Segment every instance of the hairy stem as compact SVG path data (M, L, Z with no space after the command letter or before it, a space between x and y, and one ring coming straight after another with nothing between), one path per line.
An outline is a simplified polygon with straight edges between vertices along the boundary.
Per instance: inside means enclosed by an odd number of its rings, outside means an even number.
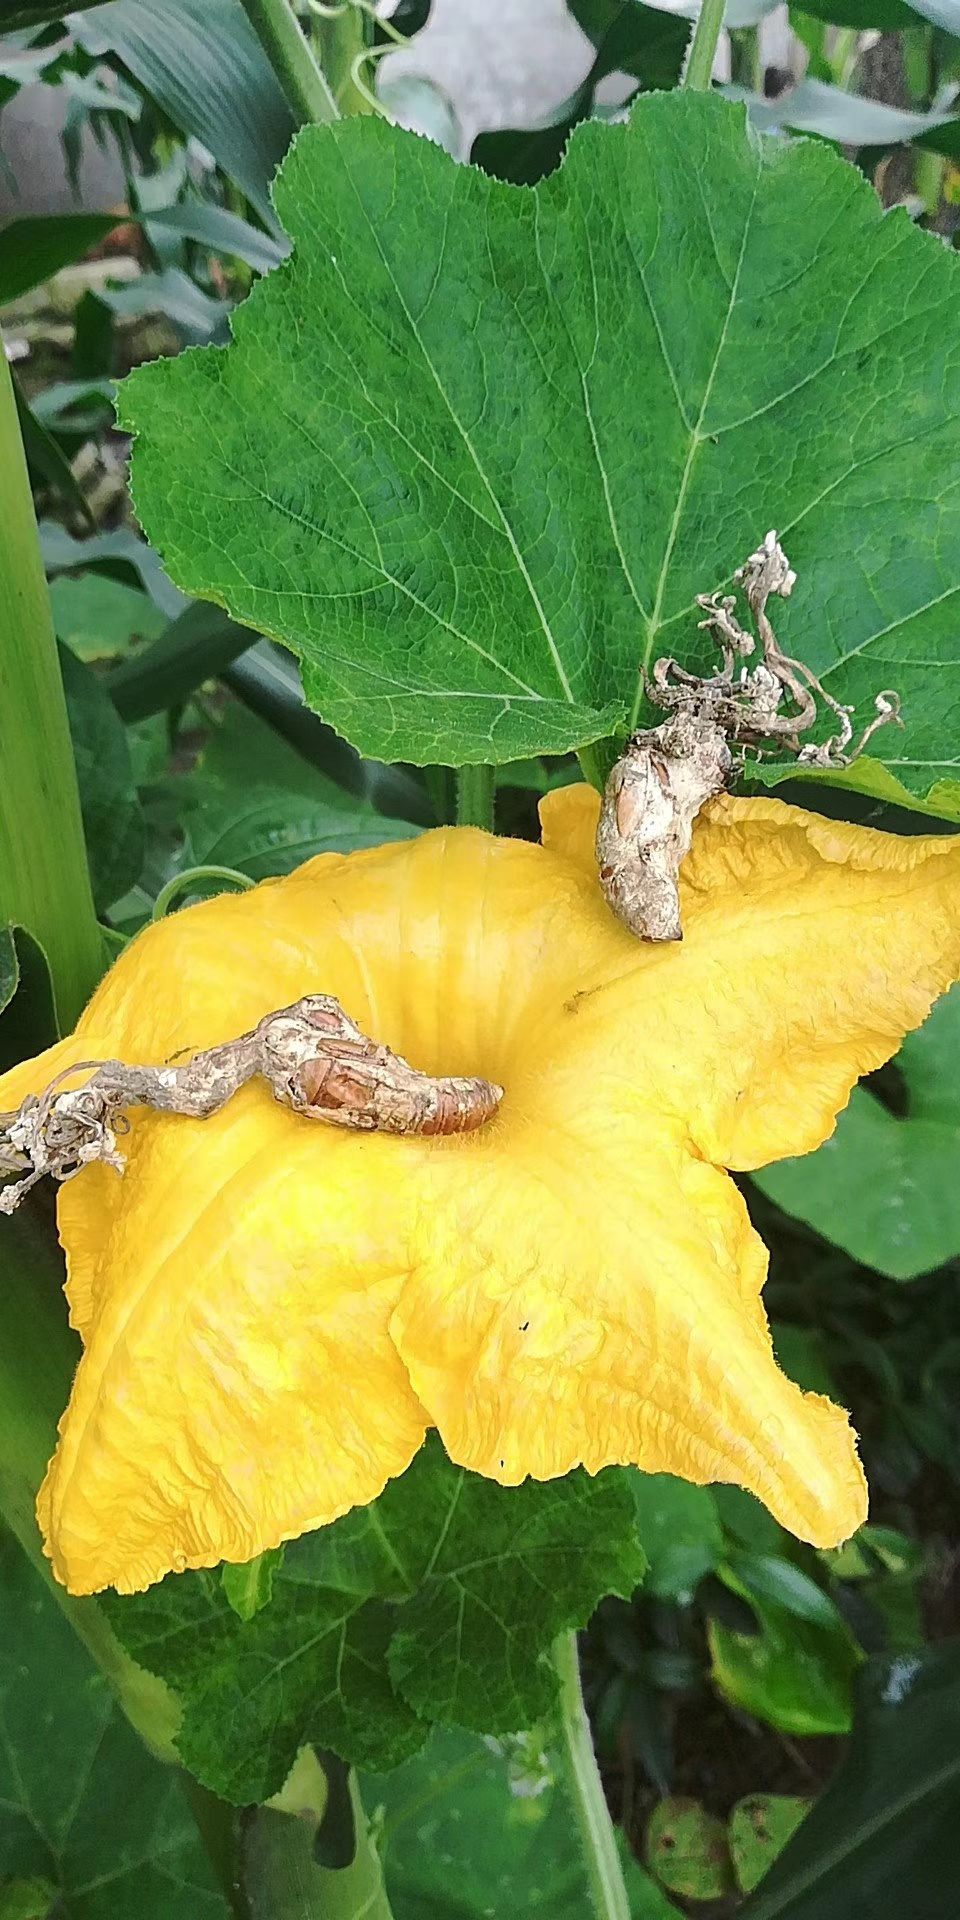
M4 802L0 810L0 924L23 925L40 944L49 967L60 1026L72 1026L104 969L105 953L90 887L75 768L62 682L10 372L0 342L0 471L3 475L3 508L0 514L0 761Z
M581 1688L576 1635L571 1631L560 1636L554 1645L553 1655L560 1685L560 1725L565 1773L580 1833L594 1920L630 1920L630 1907L611 1817L606 1803Z
M492 765L462 766L458 771L457 782L457 825L473 825L493 832L494 817L495 775Z
M710 88L715 57L725 11L725 0L702 0L701 7L688 50L681 86L690 90L706 91Z
M324 75L301 29L290 0L242 0L242 5L267 55L299 124L328 122L339 117L337 104Z

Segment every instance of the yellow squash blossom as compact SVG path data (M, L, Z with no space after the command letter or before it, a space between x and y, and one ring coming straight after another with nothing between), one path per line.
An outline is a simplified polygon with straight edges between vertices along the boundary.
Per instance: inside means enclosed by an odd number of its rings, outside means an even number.
M372 1500L408 1463L433 1425L454 1461L506 1484L616 1463L749 1487L794 1534L823 1546L841 1542L865 1518L866 1490L846 1415L821 1396L803 1393L777 1370L760 1296L768 1258L727 1169L750 1169L818 1146L859 1076L886 1060L960 970L960 839L900 839L816 818L775 801L716 800L702 814L682 876L684 942L644 947L618 923L600 896L593 853L598 797L580 786L546 800L542 848L459 828L348 855L316 857L287 878L195 906L143 932L107 976L72 1038L0 1080L0 1107L12 1107L73 1059L155 1063L235 1037L271 1010L312 992L335 994L362 1028L430 1073L483 1074L506 1089L497 1117L473 1135L428 1140L342 1132L292 1114L254 1082L206 1122L143 1112L134 1116L125 1175L89 1166L58 1197L71 1311L85 1348L38 1509L56 1576L75 1592L141 1589L171 1570L243 1560Z

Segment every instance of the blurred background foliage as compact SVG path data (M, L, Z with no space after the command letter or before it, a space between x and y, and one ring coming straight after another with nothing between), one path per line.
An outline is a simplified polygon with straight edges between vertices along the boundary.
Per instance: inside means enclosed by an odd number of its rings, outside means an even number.
M956 1821L960 1809L958 1485L960 1481L960 989L891 1064L857 1090L831 1142L743 1184L772 1259L767 1299L781 1363L796 1380L851 1407L872 1489L871 1523L841 1551L820 1554L795 1542L746 1494L635 1475L635 1500L651 1574L633 1601L604 1601L583 1640L591 1712L611 1806L635 1852L635 1912L836 1920L899 1900L912 1920L952 1913ZM453 816L451 770L369 764L303 706L295 661L212 606L185 600L137 532L112 407L113 382L140 360L226 337L230 309L286 252L267 188L293 131L289 108L238 0L114 0L70 14L8 0L0 8L0 320L15 379L64 674L97 907L114 946L158 912L224 885L224 871L260 880L319 852L408 836ZM141 1754L32 1572L7 1550L0 1559L6 1626L0 1658L0 1919L220 1913L176 1785ZM620 113L638 90L676 84L694 6L652 7L635 0L406 0L353 8L332 79L356 110L385 112L504 179L530 183L556 167L573 124ZM809 0L804 9L732 0L715 79L757 122L834 142L892 204L952 246L960 245L960 0ZM377 1806L397 1920L448 1913L435 1862L456 1860L462 1914L577 1916L584 1896L559 1787L535 1732L511 1744L444 1732L396 1774L366 1783L367 1805ZM503 832L535 836L537 796L578 775L572 762L521 762L498 770L497 819ZM18 1032L41 1032L50 1013L40 956L12 931L0 940L0 1008L17 995ZM944 823L819 788L817 805L897 832L942 831ZM37 1756L35 1727L54 1728L78 1780L75 1803L66 1809ZM22 1699L23 1666L57 1674L57 1700ZM330 54L328 9L303 7L305 27Z

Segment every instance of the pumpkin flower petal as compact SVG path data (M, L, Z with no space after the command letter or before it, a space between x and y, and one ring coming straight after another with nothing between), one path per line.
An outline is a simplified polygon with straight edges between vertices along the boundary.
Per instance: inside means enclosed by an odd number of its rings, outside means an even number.
M798 1535L824 1545L844 1539L865 1515L865 1488L845 1415L778 1373L760 1299L767 1258L725 1167L748 1167L819 1144L859 1074L886 1059L960 970L960 840L904 840L818 820L774 801L719 800L704 811L683 876L685 941L669 948L641 947L602 902L592 851L598 799L581 787L548 796L542 848L458 828L346 856L321 856L285 879L190 908L143 932L107 976L70 1041L0 1081L0 1107L13 1106L67 1063L110 1056L150 1065L233 1037L304 993L333 993L359 1025L429 1073L482 1074L506 1088L499 1114L477 1134L432 1140L343 1133L285 1112L257 1082L204 1123L141 1111L134 1116L125 1175L91 1166L60 1191L71 1312L85 1348L38 1510L56 1575L75 1592L143 1587L171 1568L242 1559L372 1499L435 1424L455 1459L506 1484L616 1462L749 1486Z

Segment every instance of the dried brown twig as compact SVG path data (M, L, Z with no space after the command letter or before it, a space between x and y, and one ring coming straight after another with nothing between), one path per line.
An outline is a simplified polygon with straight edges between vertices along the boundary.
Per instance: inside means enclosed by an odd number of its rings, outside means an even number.
M838 703L808 666L782 652L766 610L770 596L789 597L797 579L773 531L733 576L747 602L757 631L756 636L741 626L735 614L736 596L713 592L696 600L706 617L699 625L717 639L722 657L722 669L708 677L691 674L670 657L657 660L646 683L649 699L672 716L656 727L634 734L606 784L596 842L601 885L612 910L640 937L653 941L681 939L678 869L691 843L693 821L706 800L723 791L743 762L734 757L733 746L761 752L767 744L795 756L798 765L827 769L844 768L862 752L880 726L901 723L899 695L887 689L875 696L875 714L853 746L853 709ZM837 718L837 731L822 744L801 740L820 719L819 701ZM763 656L752 669L740 663L754 654L759 640Z
M447 1135L475 1130L491 1117L501 1101L502 1089L480 1078L433 1077L413 1069L403 1058L363 1034L332 996L313 995L266 1016L256 1028L233 1041L199 1053L183 1066L140 1067L114 1061L77 1063L58 1076L40 1096L29 1096L15 1114L0 1115L0 1173L20 1173L22 1178L0 1190L0 1213L12 1213L26 1193L46 1174L64 1182L96 1160L123 1171L124 1162L116 1141L131 1128L127 1110L141 1106L202 1119L218 1111L244 1083L257 1076L266 1081L278 1102L308 1117L349 1129L408 1135ZM65 1088L62 1081L90 1068L92 1076L80 1086Z

